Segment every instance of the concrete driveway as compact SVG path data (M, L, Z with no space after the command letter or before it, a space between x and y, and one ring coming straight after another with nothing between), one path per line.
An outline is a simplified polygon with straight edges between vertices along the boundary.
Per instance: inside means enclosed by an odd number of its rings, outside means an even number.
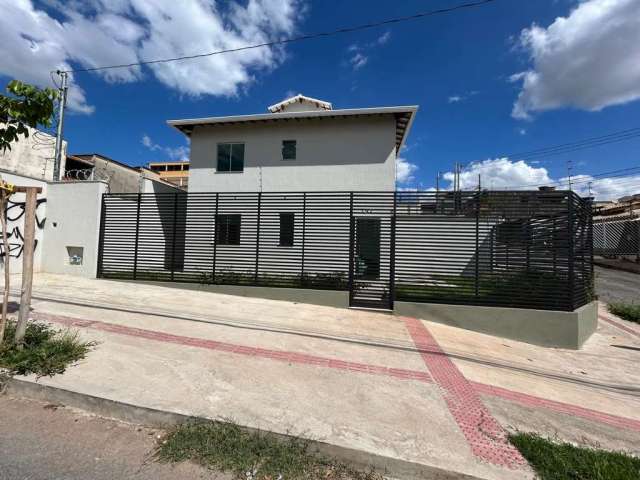
M534 430L577 442L640 453L640 373L636 367L640 354L640 329L602 312L599 329L580 351L543 348L411 318L369 312L239 297L159 286L51 275L36 275L32 318L77 327L85 337L101 342L88 358L61 376L38 380L43 384L136 405L211 418L231 418L241 424L278 432L295 434L386 457L484 478L525 478L533 476L518 453L505 440L509 429Z

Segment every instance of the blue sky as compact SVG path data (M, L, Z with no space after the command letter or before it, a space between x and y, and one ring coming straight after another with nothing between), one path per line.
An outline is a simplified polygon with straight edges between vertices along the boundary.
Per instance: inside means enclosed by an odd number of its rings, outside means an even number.
M153 69L110 71L108 75L81 72L74 76L65 131L71 153L97 152L132 165L183 157L189 151L185 138L165 125L166 119L255 113L295 92L330 101L337 108L418 104L420 108L399 167L402 188L428 188L434 186L436 172L450 172L455 161L466 164L462 187L473 188L480 172L486 186L500 187L544 183L566 177L568 160L585 189L590 175L639 165L640 138L523 163L504 155L583 139L640 126L640 3L636 0L500 0L482 7L365 31L218 58L182 62ZM66 1L0 0L0 6L6 13L0 21L0 42L4 59L0 67L3 83L13 76L41 84L50 83L48 71L61 65L77 68L208 51L274 38L320 31L455 5L465 0L405 0L401 2L353 0L244 0L236 2L193 2L176 10L177 0ZM618 179L594 179L593 188L602 199L640 190L640 175ZM446 173L441 185L448 185Z

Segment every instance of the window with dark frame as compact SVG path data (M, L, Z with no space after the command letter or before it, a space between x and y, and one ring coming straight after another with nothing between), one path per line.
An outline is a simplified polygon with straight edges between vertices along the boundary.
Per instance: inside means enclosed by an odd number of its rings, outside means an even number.
M245 145L242 143L221 143L217 145L217 172L242 172L244 168L244 149Z
M217 245L240 245L241 215L237 214L227 215L229 214L221 214L216 215L215 232L215 241Z
M282 145L282 156L283 160L296 160L296 140L283 140Z
M279 246L293 246L294 242L294 213L280 213L280 233Z

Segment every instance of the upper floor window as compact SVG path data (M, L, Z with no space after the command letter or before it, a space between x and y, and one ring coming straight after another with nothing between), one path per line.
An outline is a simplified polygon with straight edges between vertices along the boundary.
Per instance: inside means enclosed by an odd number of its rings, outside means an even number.
M244 143L221 143L217 145L217 172L241 172L244 168Z
M283 160L296 160L296 140L283 140L282 145L282 156Z

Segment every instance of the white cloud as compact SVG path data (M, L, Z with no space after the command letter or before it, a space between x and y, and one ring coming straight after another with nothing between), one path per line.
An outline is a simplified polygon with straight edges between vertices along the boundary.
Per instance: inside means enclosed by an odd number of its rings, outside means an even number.
M153 152L154 151L158 151L163 153L169 160L174 161L189 161L190 149L188 145L184 145L175 147L164 147L156 143L146 134L144 134L141 139L141 143L148 149Z
M418 170L418 166L408 161L402 157L396 157L396 183L400 184L404 184L413 181L415 178L414 174Z
M460 175L460 189L465 190L475 190L478 186L479 174L482 187L491 190L513 189L520 190L535 190L538 186L549 185L561 189L569 189L568 177L552 178L545 167L534 167L521 160L513 161L507 158L497 158L473 163L466 167ZM604 177L595 178L589 175L577 174L572 177L572 189L582 196L589 196L589 185L591 181L591 194L598 200L614 200L620 197L640 192L640 175L608 178ZM449 190L453 188L454 172L446 172L442 177L450 184L444 188Z
M357 70L366 65L368 61L368 57L364 55L359 52L357 52L350 58L350 62L354 70Z
M3 58L0 64L0 73L42 86L52 85L49 71L74 67L86 68L195 54L250 45L293 34L296 22L304 11L301 0L256 0L225 2L206 0L183 2L172 0L96 0L85 2L47 0L49 11L55 10L55 17L27 0L3 1L0 19L0 43L3 47ZM206 57L195 60L151 65L150 69L159 81L183 94L233 96L255 80L255 73L276 68L285 58L283 48L265 47L241 52ZM133 82L143 78L144 72L139 68L124 68L97 72L107 82ZM88 103L85 92L72 80L69 96L69 108L82 113L90 113L94 110Z
M480 92L473 90L475 91L469 91L464 93L453 95L448 97L448 103L457 103L465 101L478 94Z
M354 71L363 67L369 62L369 52L382 45L386 44L391 37L391 33L388 30L373 41L361 44L357 43L352 44L347 47L347 51L349 55L348 63Z
M376 42L381 45L386 44L389 40L391 36L391 32L389 31L384 32L381 36L377 38Z
M636 175L621 177L605 178L595 178L590 175L577 175L571 177L572 187L573 190L582 196L593 196L598 200L616 200L624 196L636 194L640 193L640 175ZM569 185L567 176L559 180L563 188L568 188Z
M536 188L529 185L545 184L553 182L546 169L542 167L537 168L529 165L523 161L512 161L507 158L498 158L472 163L460 173L460 188L463 190L473 190L478 188L479 175L483 188L494 189L498 189L511 188L515 186L520 186L519 188L527 189ZM451 183L450 188L452 187L454 176L453 172L446 172L442 177Z
M524 128L519 128L518 131L519 134L523 136L527 134L527 130Z
M523 119L528 118L532 112L571 107L591 111L598 111L608 106L626 103L640 98L640 0L582 0L567 17L558 17L547 29L534 24L520 33L519 46L528 53L533 64L529 70L512 75L511 82L522 82L522 88L512 110L513 117Z

